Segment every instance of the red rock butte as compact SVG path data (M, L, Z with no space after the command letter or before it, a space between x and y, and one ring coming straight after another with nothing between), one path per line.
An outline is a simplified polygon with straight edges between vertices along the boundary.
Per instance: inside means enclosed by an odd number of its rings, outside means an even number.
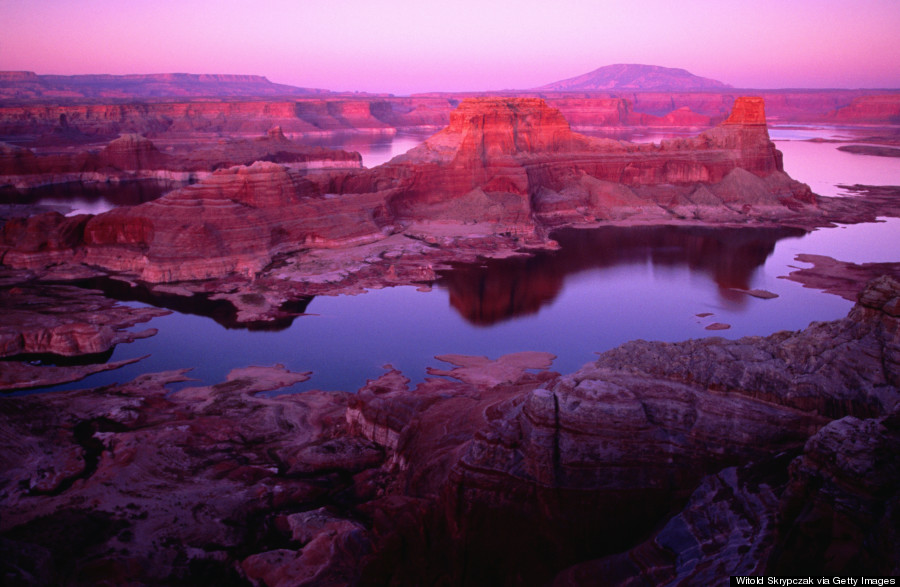
M729 117L724 121L723 125L766 125L765 104L763 98L757 97L741 97L736 100Z
M586 147L587 143L582 136L573 134L569 124L558 109L549 107L541 98L471 98L463 101L451 114L448 127L430 139L430 143L437 143L444 136L459 136L458 153L485 156L496 154L539 153L565 151Z
M115 209L72 227L71 222L40 217L9 223L0 234L0 250L7 265L33 267L67 258L154 282L215 278L235 272L250 276L264 269L276 255L299 254L312 248L346 248L409 231L459 235L507 235L544 242L549 228L580 222L616 221L658 223L681 219L717 223L774 222L799 213L816 214L816 199L805 186L784 174L780 155L768 136L761 98L738 98L728 122L692 138L642 144L596 139L573 132L561 112L536 98L482 98L464 100L454 112L447 127L407 153L373 169L333 169L328 172L302 174L271 162L220 170L198 183L136 207ZM107 158L128 166L163 156L145 139L129 136L110 143ZM47 229L50 225L66 231L64 238ZM282 136L275 129L269 138Z

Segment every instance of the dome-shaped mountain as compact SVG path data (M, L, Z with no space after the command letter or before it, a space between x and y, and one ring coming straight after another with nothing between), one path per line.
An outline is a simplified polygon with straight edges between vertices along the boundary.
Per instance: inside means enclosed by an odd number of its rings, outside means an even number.
M617 64L603 67L582 75L545 85L534 89L546 91L631 90L698 90L730 88L730 86L719 81L697 76L683 69L639 64Z

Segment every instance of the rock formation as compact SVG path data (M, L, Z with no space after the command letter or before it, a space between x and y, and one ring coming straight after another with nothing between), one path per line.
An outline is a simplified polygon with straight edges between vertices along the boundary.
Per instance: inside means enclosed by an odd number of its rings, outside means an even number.
M340 134L391 134L399 130L434 131L446 126L451 112L462 98L461 94L426 94L409 97L367 97L358 95L329 97L194 99L187 97L157 97L126 100L116 95L98 99L71 98L41 99L38 92L26 91L20 100L10 100L0 107L0 140L23 146L61 146L109 141L122 134L141 134L153 140L215 140L223 136L257 135L274 126L281 126L289 136L310 138ZM741 91L656 91L620 89L601 91L546 92L542 91L514 92L509 96L540 97L560 110L576 130L623 127L660 126L706 127L725 118ZM765 99L769 116L780 122L822 122L844 117L845 122L869 124L890 121L890 103L897 95L873 90L806 90L784 91L763 90L752 92ZM9 83L20 86L29 82L18 81Z
M153 328L131 333L125 329L170 312L156 308L124 306L104 296L101 292L68 285L49 285L36 281L33 275L3 270L0 277L0 391L32 388L79 380L93 373L117 368L132 361L107 363L115 346L157 334Z
M131 208L120 208L91 218L84 226L83 247L76 258L88 264L136 274L143 280L154 282L214 278L234 273L251 276L262 270L278 254L313 247L348 247L384 237L383 230L390 226L378 214L379 199L369 194L342 197L342 202L319 192L316 186L295 172L277 164L259 162L247 167L235 167L217 172L201 183L181 189L152 202Z
M652 144L637 144L590 138L573 132L562 115L539 99L467 99L454 111L449 125L416 148L375 169L302 175L281 166L261 163L219 171L206 180L141 206L117 209L91 218L84 226L83 241L71 248L67 259L133 275L151 282L214 278L236 273L253 276L278 256L321 247L343 247L379 239L399 230L426 239L448 233L464 238L507 234L533 244L544 243L549 228L570 223L609 221L657 223L679 218L712 222L792 222L807 226L825 222L819 203L806 186L790 179L783 171L780 155L768 137L762 99L739 98L731 116L721 125L692 138ZM64 256L56 236L48 233L47 241L23 248L8 234L3 262L11 266L39 267L43 251L55 262ZM146 141L131 137L107 149L105 157L125 166L158 157ZM270 152L286 141L277 130L264 140Z
M141 333L123 332L125 328L170 313L156 308L132 308L119 305L98 292L71 286L45 286L20 285L0 290L0 303L4 309L0 322L0 357L48 354L66 357L102 353L109 350L117 344L152 335L154 330Z
M238 135L243 136L260 134L276 124L292 135L321 136L337 133L358 132L393 134L399 128L444 126L452 106L449 98L392 99L355 97L330 99L316 98L275 99L147 100L142 102L124 102L118 99L100 102L40 104L0 105L0 138L22 140L49 134L63 127L95 139L108 139L124 133L142 134L152 138L169 137Z
M498 232L530 233L535 225L589 220L691 218L719 221L779 214L815 202L807 187L791 180L783 172L780 155L768 138L762 100L742 97L728 122L695 138L645 145L593 139L574 133L559 112L537 99L487 99L465 100L453 114L450 125L417 148L360 178L375 184L386 175L400 178L398 189L387 201L398 218L416 221L441 219L473 223L486 220L495 224ZM357 182L348 189L361 189Z
M279 126L252 140L242 139L220 140L214 144L197 147L176 156L161 152L151 140L139 134L123 134L98 150L36 154L29 149L0 143L0 183L21 188L75 182L107 182L113 180L143 179L150 178L180 181L196 181L217 169L239 165L249 165L257 161L273 161L295 168L361 168L360 154L317 147L302 146L287 139Z
M109 166L122 170L144 170L167 169L172 168L173 164L170 157L161 153L151 141L140 135L132 134L125 134L110 142L98 155L98 163L102 166Z
M851 301L855 301L864 284L882 275L888 275L900 280L900 262L868 263L858 264L836 260L830 257L802 253L796 256L797 261L813 264L811 268L797 269L784 278L801 283L806 287L821 289L827 293L838 295Z
M305 380L310 374L288 372L279 367L235 369L224 382L207 387L185 387L184 371L145 375L132 382L96 389L4 399L1 412L0 561L7 580L29 583L150 581L160 583L245 580L268 584L504 584L543 585L708 583L736 573L896 574L900 568L896 548L897 532L900 383L900 282L883 277L868 286L847 318L769 337L677 343L636 342L604 354L575 373L562 376L546 370L552 358L545 353L524 353L498 358L443 356L455 368L430 370L453 379L431 378L410 389L408 379L392 368L354 394L315 391L264 398L255 394ZM79 540L71 541L71 527L79 528ZM165 386L182 384L174 394Z
M887 124L891 125L900 124L900 95L894 94L866 96L856 98L848 105L834 110L826 116L838 124Z

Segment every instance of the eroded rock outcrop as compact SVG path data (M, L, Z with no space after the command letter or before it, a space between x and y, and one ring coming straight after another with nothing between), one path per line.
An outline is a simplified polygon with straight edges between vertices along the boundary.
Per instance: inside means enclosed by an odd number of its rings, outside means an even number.
M780 332L767 337L751 337L730 342L713 339L703 339L667 344L632 341L606 353L597 362L598 367L626 369L674 381L695 384L728 393L737 393L833 417L850 414L866 418L896 409L897 400L896 391L900 376L900 300L896 293L898 281L886 276L875 280L861 293L858 302L846 319L834 322L813 323L806 330L798 332ZM847 357L853 357L854 367L848 370Z
M899 356L896 308L900 283L885 277L869 286L849 318L828 324L814 324L804 332L730 341L715 339L706 344L629 343L569 376L521 379L512 386L444 388L442 400L431 381L408 394L404 381L390 375L359 396L353 414L365 414L372 431L369 437L394 453L402 487L419 499L430 494L438 509L422 515L446 536L433 536L415 551L428 560L445 559L451 582L517 582L543 585L562 567L604 553L613 556L574 568L559 577L560 585L602 582L702 580L778 567L795 556L804 556L804 572L845 572L870 559L858 548L844 558L826 561L825 551L841 541L841 527L879 543L880 554L891 538L889 514L853 516L843 500L866 499L868 504L895 504L898 497L893 456L867 465L896 435L884 428L900 405L896 360ZM832 484L841 495L822 496L822 506L799 506L818 481L801 477L804 460L786 469L794 454L818 449L814 439L828 421L854 412L875 421L846 416L851 428L864 421L874 440L862 444L852 464L837 457L823 458L849 479ZM829 508L839 508L848 517L805 553L792 525L811 528L829 517ZM670 508L693 493L686 506L654 539L615 557L667 516ZM438 570L411 564L380 577L416 582L433 580ZM741 383L727 387L708 376L712 363ZM433 433L442 424L466 438L461 445ZM396 522L385 525L415 541L415 531ZM856 470L876 471L873 482L858 480ZM899 561L891 556L877 567L889 572ZM472 415L480 400L484 421L479 425ZM656 354L635 353L634 345L655 348ZM773 346L786 356L767 359ZM684 360L686 374L672 377ZM809 517L797 516L796 507L805 507ZM831 452L841 451L838 441L829 443ZM864 512L885 512L867 504ZM434 478L449 479L436 487Z
M573 132L562 115L539 99L487 98L464 100L451 117L449 126L406 154L376 168L301 175L277 165L259 163L220 171L203 181L146 204L100 214L85 223L83 242L72 247L70 259L155 282L223 277L235 273L254 277L278 255L298 255L311 248L350 246L379 239L395 231L446 247L454 242L502 235L518 239L521 245L548 246L547 230L566 223L600 222L657 223L680 219L714 222L792 222L807 225L824 222L819 202L806 186L790 179L783 171L780 154L768 138L762 99L740 98L727 122L694 138L645 145L594 139ZM39 267L43 248L55 263L61 254L49 241L20 251L12 238L3 238L7 248L3 262L12 266ZM145 142L134 139L132 152L150 149ZM280 144L283 135L276 131L264 140Z
M269 263L275 255L304 248L351 246L383 238L390 225L378 215L380 200L377 195L364 194L339 198L320 193L315 185L295 172L277 164L259 162L249 167L235 167L215 173L204 182L178 190L152 202L131 208L120 208L91 218L85 225L81 262L110 269L132 273L149 282L176 281L221 277L232 273L253 276Z
M0 292L0 360L0 391L31 388L79 380L93 373L117 368L134 361L106 363L116 345L155 335L156 329L151 328L138 332L131 332L126 329L170 312L156 308L142 308L125 306L103 296L101 292L72 286L39 284L28 280L28 276L14 285L9 285L7 281L11 276L4 274ZM90 364L69 363L66 359L93 355L97 359Z
M900 94L886 94L884 95L864 96L856 98L848 105L834 110L828 113L827 118L839 123L848 124L900 124Z
M432 225L482 226L473 229L457 228L458 232L483 230L532 238L547 227L563 223L605 220L640 222L658 222L679 218L700 219L715 222L769 221L805 215L818 216L815 199L805 185L795 182L783 173L780 155L768 138L762 100L742 97L728 123L695 138L645 145L590 138L573 132L559 111L534 98L479 98L464 100L452 114L449 126L412 150L386 164L366 172L331 177L321 189L341 193L384 192L390 213L400 222Z
M276 367L235 370L226 381L212 387L188 388L171 395L164 385L188 380L183 371L144 376L133 382L92 393L74 392L27 398L6 398L0 421L4 449L0 455L4 475L0 487L2 497L3 571L7 579L27 583L149 582L170 583L174 581L234 583L238 578L240 558L249 578L269 581L279 573L276 556L290 550L294 558L289 567L296 584L320 584L330 576L334 583L353 582L358 573L351 564L334 565L350 556L351 563L367 551L367 538L353 523L326 512L299 512L341 502L336 496L351 483L333 471L353 469L354 456L349 450L343 463L333 455L324 467L308 467L304 475L282 474L343 429L344 393L310 393L263 400L252 394L301 382L308 376ZM357 441L358 453L380 463L379 449ZM269 530L284 538L273 543L262 537ZM78 529L78 540L72 540L71 529Z
M1 412L0 547L5 577L27 582L92 581L219 582L245 580L269 584L590 584L707 582L740 573L896 573L900 565L895 549L898 496L898 282L884 277L869 286L848 318L789 335L722 341L693 349L686 368L660 366L669 346L683 353L687 344L643 343L657 350L636 355L613 350L573 374L562 376L546 370L552 356L529 352L500 358L443 356L454 365L410 389L410 380L392 368L354 394L313 392L264 398L255 394L303 381L310 375L277 367L235 369L224 383L169 392L165 385L184 383L184 371L142 376L131 383L90 390L4 399ZM710 362L718 361L742 386L725 389L708 375ZM812 392L828 398L823 409L800 409ZM825 337L840 339L841 353L822 352ZM83 538L72 544L66 531L75 524ZM763 360L775 345L785 355L779 360Z
M24 188L46 185L79 182L90 183L152 178L188 182L206 177L214 170L240 165L249 165L257 161L274 161L293 168L306 169L331 168L361 168L361 156L357 153L300 145L289 140L279 126L273 126L264 135L251 140L243 138L220 139L215 142L193 146L189 151L173 154L161 152L151 139L135 133L126 133L111 141L100 150L93 149L37 154L29 149L0 143L0 184Z

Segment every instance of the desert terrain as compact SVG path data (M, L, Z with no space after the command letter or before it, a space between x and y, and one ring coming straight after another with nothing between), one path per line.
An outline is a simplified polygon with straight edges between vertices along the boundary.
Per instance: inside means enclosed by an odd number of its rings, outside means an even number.
M112 360L115 349L158 335L154 320L200 304L232 329L275 330L303 317L314 296L342 296L397 286L448 287L456 310L483 324L537 311L579 267L542 266L541 288L517 292L515 274L489 271L495 261L530 258L559 249L559 230L618 227L623 247L629 231L661 226L797 233L900 217L900 186L855 185L846 198L819 195L786 172L784 156L769 136L772 124L854 127L856 156L892 157L900 142L900 92L868 90L742 90L679 74L655 88L661 69L618 70L512 93L346 94L274 84L255 76L43 76L27 72L0 72L0 351L0 559L8 584L437 585L580 585L709 584L731 574L900 574L900 490L900 259L861 264L808 253L787 278L853 302L846 317L760 336L626 342L568 374L552 370L554 356L536 339L529 350L484 358L446 349L422 375L388 366L360 388L272 394L315 376L276 364L234 364L224 381L192 384L189 363L108 385L59 388L141 360ZM139 182L165 182L165 189L141 202L92 213L27 200L32 190L71 185L127 186ZM428 136L419 145L379 165L367 166L358 152L315 145L315 140L404 134ZM655 142L620 140L617 134L661 130L674 136ZM739 294L764 299L776 294L738 286ZM749 246L735 249L733 257L761 255Z

